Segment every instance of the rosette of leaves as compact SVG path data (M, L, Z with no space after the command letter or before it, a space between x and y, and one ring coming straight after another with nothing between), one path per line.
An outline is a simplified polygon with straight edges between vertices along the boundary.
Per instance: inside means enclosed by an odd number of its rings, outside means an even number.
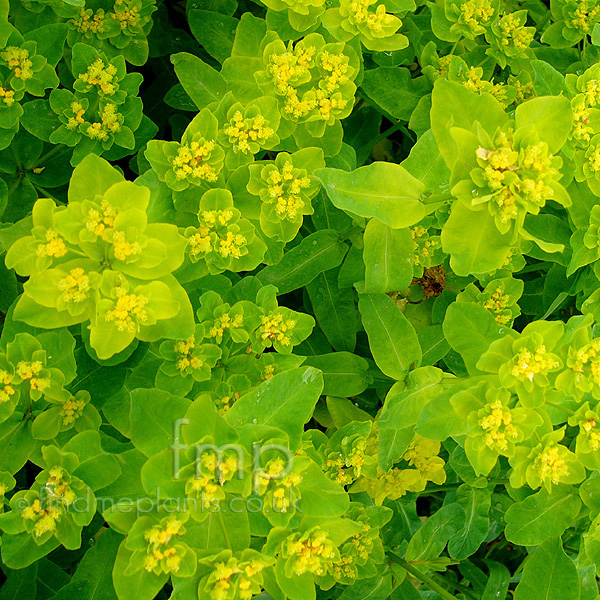
M548 425L548 432L538 437L532 437L525 443L516 448L514 456L509 459L512 470L509 477L510 485L515 488L520 488L526 484L533 489L543 487L550 493L554 486L561 484L574 485L582 482L586 477L586 470L577 455L564 445L559 443L565 435L565 427L553 431Z
M442 156L451 170L450 184L452 193L458 200L452 207L450 216L442 229L442 244L444 251L451 254L451 267L458 274L490 272L501 267L507 259L511 247L521 239L533 241L547 252L563 251L563 244L548 243L529 232L525 217L539 214L549 201L566 207L571 204L571 199L565 188L560 184L562 160L557 154L565 143L572 126L572 116L569 99L559 96L535 98L516 107L514 121L508 117L499 103L488 95L477 96L456 83L438 79L433 88L432 128ZM460 220L464 225L465 219L481 231L488 231L494 241L482 244L478 250L465 244L457 225ZM447 93L471 106L470 116L460 118L446 96L443 105L439 103L440 93Z
M516 97L517 91L515 87L502 81L496 83L493 78L492 71L488 65L485 69L481 66L471 65L467 64L461 57L455 57L449 64L447 70L447 77L449 81L458 82L470 91L478 94L489 93L505 108L514 102Z
M593 410L589 402L585 402L578 409L568 420L568 425L579 427L579 431L576 438L575 453L583 465L589 470L594 471L599 469L600 465L600 432L597 428L600 423L600 418L598 413L599 407L595 404Z
M4 531L2 549L3 563L12 568L23 568L49 553L61 545L68 550L75 550L81 547L82 528L90 523L96 512L96 502L94 491L113 482L121 473L117 462L102 450L98 432L84 432L78 434L60 448L55 445L42 446L40 456L36 461L42 469L29 489L16 492L11 499L10 506L11 510L0 515L0 528ZM96 470L88 468L92 463Z
M485 381L475 386L455 393L450 400L455 412L466 424L466 439L464 443L464 449L469 462L474 469L477 475L488 475L497 463L499 456L513 457L517 446L532 436L535 430L543 424L543 417L533 409L516 406L515 400L509 391L504 388L496 388Z
M178 273L178 277L183 281L190 281L208 274L217 274L227 270L235 272L254 270L262 261L266 251L266 246L256 234L254 226L251 222L241 216L240 212L234 205L233 196L229 190L221 189L207 190L202 196L197 216L198 226L190 226L185 229L185 235L187 239L186 258L185 263Z
M26 93L35 96L44 96L47 89L56 87L60 83L54 69L62 56L64 37L56 27L46 28L30 32L26 41L17 29L6 23L0 36L0 117L0 149L8 147L19 128L19 120L23 113L22 101ZM43 49L43 53L38 53L38 46ZM47 51L52 45L56 47L51 51Z
M267 539L267 548L272 550L277 558L274 569L278 586L287 596L314 598L316 584L322 589L329 589L334 585L336 568L342 561L340 549L344 543L363 529L363 524L344 518L330 519L325 526L315 526L308 522L301 524L297 531L292 531L281 528L274 528ZM298 590L302 590L301 596Z
M211 184L220 184L222 180L220 173L223 167L225 156L224 149L216 142L219 128L218 120L209 109L202 109L185 129L180 143L175 141L169 142L152 140L148 143L145 155L160 181L165 182L169 188L176 192L181 192L192 186L206 189Z
M47 35L51 32L44 31L30 37L26 40L16 28L8 25L10 33L8 37L4 31L1 40L5 42L0 52L0 72L4 81L4 85L16 92L24 92L36 96L44 96L46 89L58 87L59 82L54 67L60 58L60 56L53 65L43 54L39 54L37 50L41 42L35 39L40 36ZM49 41L60 44L60 33L54 39ZM44 40L44 48L48 41ZM63 39L60 48L62 50Z
M119 571L115 570L113 577L115 588L120 598L131 598L131 590L133 582L137 583L137 598L148 600L153 598L169 579L172 575L175 581L184 581L195 574L197 566L197 556L193 548L189 545L193 536L187 525L189 517L186 513L169 514L169 510L148 515L142 515L133 522L120 546L115 565L119 565Z
M248 548L235 554L230 550L224 550L216 554L211 554L200 559L198 569L200 573L200 582L198 586L198 595L216 600L221 596L224 589L233 597L248 598L261 594L265 587L264 575L263 571L272 567L274 561L273 557L265 555L251 548Z
M549 322L538 321L528 324L520 334L510 330L503 336L490 344L477 363L477 368L484 372L497 374L501 385L508 390L513 390L517 395L521 404L526 407L535 407L543 404L546 390L551 389L556 376L563 367L563 362L556 352L558 343L564 333L565 326L561 321Z
M164 360L160 367L156 377L156 387L184 395L191 390L195 382L208 381L211 377L211 371L221 357L222 353L221 349L208 338L203 324L198 324L194 333L189 339L176 341L168 340L161 343L159 350Z
M501 67L505 68L507 64L515 64L515 61L532 59L534 55L530 45L534 38L536 31L535 27L527 27L527 10L515 11L517 12L499 15L493 21L490 28L485 32L486 40L491 46L485 51L496 60Z
M354 49L348 44L341 42L327 43L321 34L313 33L306 36L294 45L290 42L287 46L282 40L266 36L261 43L261 53L264 69L256 72L254 76L263 93L275 96L279 100L281 116L299 126L294 135L299 144L307 145L300 140L304 130L310 137L319 138L324 136L328 126L332 126L349 115L352 109L356 87L354 82L360 71L360 60Z
M360 580L374 577L378 568L385 560L385 553L380 531L383 526L391 520L393 514L390 508L381 506L365 506L359 503L352 502L349 509L344 517L362 525L361 530L339 546L340 556L340 562L330 567L320 583L321 589L329 589L334 583L340 583L351 586Z
M600 133L600 111L597 107L600 101L600 69L598 65L594 65L580 75L568 74L565 78L565 85L572 96L571 105L573 113L573 128L569 136L569 142L563 149L563 153L573 160L576 150L581 150L585 153L593 136Z
M431 24L434 35L440 39L450 42L457 42L462 38L472 40L489 31L499 12L499 0L439 0L430 6L431 14Z
M67 39L68 45L72 47L81 42L89 45L103 52L111 58L121 56L128 62L137 66L144 65L148 59L149 49L147 38L153 26L152 15L156 10L156 0L103 0L94 3L93 8L82 8L75 14L69 14L69 31Z
M407 47L409 42L406 36L397 32L402 25L401 19L387 10L386 3L379 0L339 0L339 7L329 8L322 17L322 22L333 37L346 43L357 36L367 50L375 52L386 51L396 51ZM392 7L400 3L404 12L416 10L416 3L409 1L399 3L392 1Z
M142 122L142 100L137 96L142 79L139 73L127 74L123 57L117 57L109 61L106 56L83 44L77 44L73 49L74 93L66 89L56 89L51 94L47 106L57 116L56 123L48 123L43 131L33 125L28 128L38 137L55 144L64 144L74 148L72 164L76 165L91 152L114 160L130 154L136 147L135 133ZM41 106L31 107L41 111Z
M49 405L35 417L32 427L32 435L35 439L48 440L56 438L63 433L62 438L69 437L88 430L98 430L102 422L102 417L91 401L90 392L81 390L65 399L58 401L48 398Z
M320 187L319 182L312 176L313 170L325 167L323 152L320 148L305 148L292 154L279 152L274 161L261 161L249 166L250 177L246 187L249 193L260 199L259 220L261 229L266 236L281 242L289 242L296 236L302 225L304 216L313 214L311 200L319 193Z
M553 48L559 49L573 46L592 33L594 26L600 19L600 6L596 0L587 0L582 3L572 0L551 0L550 6L553 22L543 33L541 41L548 44Z
M42 399L49 401L63 402L70 397L63 387L75 378L74 360L72 356L73 338L66 332L59 335L52 331L35 337L28 333L19 333L6 346L6 351L0 354L0 422L5 423L17 409L21 414L32 410L31 402L43 406ZM71 342L71 358L64 363L64 372L53 365L53 361L49 358L62 342L67 345Z
M263 150L271 150L279 144L280 140L277 134L280 122L279 106L276 99L271 97L264 97L253 100L245 105L236 101L232 94L228 93L224 98L215 112L221 126L217 135L217 140L220 146L226 150L224 166L230 171L252 162L256 154Z
M37 327L48 328L91 322L91 344L101 359L106 359L127 347L136 338L151 342L164 337L186 338L193 334L193 320L190 302L184 290L171 274L183 263L185 240L174 225L162 223L146 223L150 190L124 180L123 175L92 153L77 166L70 181L68 206L56 207L52 200L42 199L36 203L32 222L27 220L14 226L22 228L30 227L31 234L20 238L7 249L6 264L29 279L24 286L24 291L15 308L15 317Z
M568 322L569 328L565 337L561 342L558 353L564 365L564 369L558 374L554 383L555 387L579 402L589 395L596 399L600 399L600 340L594 337L593 324L594 320L592 316L588 314L583 317L579 316L573 317Z
M456 301L462 301L473 302L481 305L485 308L490 311L497 323L504 326L512 326L513 320L521 314L518 302L524 290L524 284L522 280L509 277L494 279L485 285L482 291L473 283L468 284L466 288L458 294Z
M292 354L293 347L305 340L310 335L315 324L314 318L309 315L297 312L285 307L278 306L275 286L268 285L260 289L257 295L256 303L262 311L260 324L254 333L254 339L252 345L254 352L260 352L271 347L277 352L284 354Z

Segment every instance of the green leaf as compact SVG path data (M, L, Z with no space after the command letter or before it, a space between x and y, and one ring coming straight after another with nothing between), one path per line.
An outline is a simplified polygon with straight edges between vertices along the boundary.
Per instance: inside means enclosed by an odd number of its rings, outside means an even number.
M226 84L220 73L211 67L199 58L187 53L179 53L171 56L171 61L174 66L175 72L184 89L199 109L201 110L211 103L220 101L226 90Z
M489 490L474 488L464 484L457 491L456 500L464 509L464 526L449 539L448 552L451 557L458 560L462 560L475 553L487 536L489 529L489 514L491 503L491 494Z
M367 387L367 375L369 366L366 360L356 355L344 351L333 353L307 357L303 365L314 367L322 371L324 383L323 394L329 396L348 397L360 395Z
M262 269L256 277L265 285L274 284L278 289L278 294L285 294L296 289L303 287L310 283L322 272L331 269L340 265L349 247L342 242L338 233L333 230L320 230L306 237L296 246L287 252L279 263Z
M450 127L458 127L470 130L474 127L475 122L479 122L489 135L493 135L498 127L505 123L508 118L501 104L489 94L478 94L470 91L462 84L441 78L436 80L432 94L431 127L438 145L439 150L450 169L458 157L458 148L450 133Z
M450 266L456 275L462 276L487 273L495 270L501 267L506 259L510 250L510 234L501 234L496 227L494 218L487 209L475 211L469 209L462 202L456 202L453 206L449 219L443 227L441 237L443 251L451 255Z
M482 595L481 600L505 600L510 580L510 572L504 565L494 561L488 560L484 560L489 570L489 577Z
M385 375L400 380L404 378L410 368L420 363L421 357L421 352L416 333L413 327L390 297L383 294L361 294L359 298L359 308L364 326L368 336L370 348L377 365Z
M386 162L376 162L350 172L332 168L318 169L313 173L322 183L329 197L335 206L349 213L368 218L375 217L384 224L396 229L412 226L420 221L427 213L420 198L425 186L399 165Z
M235 30L238 24L238 20L227 15L208 10L188 10L188 23L193 35L207 52L221 63L230 56L233 45Z
M355 293L351 288L340 289L338 285L337 269L326 271L318 275L306 288L308 294L311 301L317 322L330 344L335 350L353 352L356 345L356 336L358 317L355 300Z
M505 534L508 541L523 546L534 546L540 544L550 537L562 535L567 528L573 525L582 505L580 498L568 488L555 486L550 494L544 487L539 492L511 505L508 509L505 516L506 525Z
M392 592L392 573L377 576L372 578L360 580L353 585L345 586L344 590L337 600L387 600Z
M519 105L515 112L516 124L518 128L533 125L536 129L541 141L546 142L550 153L555 154L561 149L571 131L573 118L570 102L565 96L542 96L527 101Z
M385 111L399 120L408 121L420 99L431 91L431 85L425 76L412 79L410 69L394 67L378 67L378 68L366 70L361 86L366 95Z
M479 374L476 363L492 342L502 337L506 328L499 325L489 311L482 306L469 302L454 302L447 309L443 325L444 336L451 347L461 355L470 374L474 375Z
M531 556L527 558L523 570L521 580L516 589L514 595L514 600L548 600L556 598L562 600L580 600L580 584L576 566L570 558L564 552L560 537L556 536L547 540L536 549Z
M131 423L131 430L130 437L135 447L149 457L159 452L174 442L174 429L177 421L182 419L191 403L188 399L170 394L162 390L156 389L137 389L132 392L131 411L130 415Z
M383 293L406 289L410 284L413 277L413 267L414 243L409 229L393 229L375 219L371 219L367 224L364 235L365 246L363 256L365 264L365 292L374 293Z
M255 389L239 398L226 414L226 420L234 427L249 423L268 425L280 428L289 435L291 448L296 449L300 442L305 424L310 420L316 404L323 389L323 376L318 370L312 367L305 367L283 372L265 381Z

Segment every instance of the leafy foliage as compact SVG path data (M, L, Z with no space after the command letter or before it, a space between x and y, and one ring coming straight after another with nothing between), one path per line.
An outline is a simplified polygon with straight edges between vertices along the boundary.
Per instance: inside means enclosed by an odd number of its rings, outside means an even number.
M595 0L528 1L480 0L0 0L0 565L3 573L0 598L111 600L363 600L442 599L597 600L600 551L600 7Z

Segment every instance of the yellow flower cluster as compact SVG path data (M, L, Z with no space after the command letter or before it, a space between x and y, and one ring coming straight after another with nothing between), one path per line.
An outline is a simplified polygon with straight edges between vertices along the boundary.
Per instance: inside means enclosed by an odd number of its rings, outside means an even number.
M528 48L533 40L534 36L532 31L528 31L525 27L521 26L518 18L512 12L503 16L500 20L500 29L502 36L500 39L500 44L506 47L512 44L516 49L522 51Z
M223 130L228 137L230 142L235 149L243 153L248 153L250 150L250 141L255 142L262 146L275 134L274 130L269 126L269 122L261 115L249 118L245 118L241 111L237 110L234 114L229 124Z
M300 534L296 534L284 542L286 555L294 558L293 563L293 571L295 575L299 576L305 573L311 573L318 576L325 574L327 566L336 555L336 547L330 539L328 532L318 528L308 535L300 536Z
M193 355L193 351L195 348L195 336L192 336L184 341L179 341L174 344L174 351L178 356L176 364L177 369L182 372L191 367L193 370L203 367L203 361L199 358Z
M560 457L559 446L555 442L536 457L534 463L534 467L538 475L543 483L549 479L553 484L558 484L561 478L569 475L568 467L564 459Z
M500 314L510 305L510 296L504 293L500 285L492 294L490 298L486 300L483 304L484 307L494 313L498 313L494 317L497 322L502 325L506 325L510 320L510 315L506 314Z
M69 117L66 127L71 130L77 129L77 127L85 122L85 119L83 118L85 111L80 102L71 102L70 108L74 115L75 116Z
M208 337L222 338L225 330L240 328L243 324L244 320L242 314L235 315L233 319L228 314L224 314L217 318L214 325L209 330Z
M85 33L90 32L95 34L104 32L104 22L105 14L103 9L99 9L94 13L92 9L82 10L78 19L73 19L71 22L79 33Z
M413 241L413 261L415 265L421 265L421 258L418 254L422 254L426 258L430 257L434 254L435 250L441 247L441 243L439 240L429 239L422 240L423 236L428 236L428 230L421 226L417 226L411 229L411 234Z
M114 104L107 103L100 114L100 121L91 123L86 132L91 139L96 139L103 142L109 139L110 135L119 132L121 129L121 125L119 121L120 114Z
M291 505L290 494L291 488L301 483L303 479L301 475L292 471L283 475L287 465L281 457L269 460L263 472L259 474L259 487L262 494L266 493L272 480L274 483L273 489L274 508L281 513L286 513Z
M188 241L190 248L190 253L194 258L201 254L209 254L212 250L212 240L209 234L211 230L207 227L200 227L199 232L192 235Z
M25 80L29 79L34 76L32 68L33 64L30 58L29 51L15 46L7 46L0 54L0 58L4 60L7 63L8 67L14 70L14 76L20 79Z
M209 451L202 454L200 461L200 473L193 476L187 481L185 491L188 496L195 495L200 497L204 508L209 508L214 501L224 497L224 493L221 488L224 483L232 479L239 467L238 457L235 454L227 453L219 459L215 453Z
M574 356L569 359L568 364L573 371L579 375L585 374L587 365L590 365L590 373L595 384L600 386L600 361L598 359L600 355L600 338L593 340L575 352Z
M281 95L288 95L293 88L292 84L308 72L308 70L314 66L314 59L315 47L304 48L296 47L294 51L290 51L280 54L274 54L269 57L269 63L267 67L267 71L271 76L276 88L277 93Z
M580 101L573 108L573 128L572 135L577 141L589 142L594 129L589 124L589 118L590 114L585 101Z
M16 369L17 376L21 378L24 381L29 381L29 384L32 390L37 390L42 391L50 385L49 379L37 377L43 369L43 365L41 361L32 361L34 362L22 361L18 361Z
M273 169L270 173L267 180L269 198L275 203L275 212L282 219L286 217L294 221L305 204L301 197L301 190L309 188L311 184L311 180L298 169L294 169L293 165L290 161L286 161L281 171L278 169Z
M242 255L242 251L248 240L242 235L238 233L233 233L232 231L228 231L225 238L220 239L218 247L216 250L223 258L228 258L239 259Z
M129 294L120 286L116 288L117 300L113 309L106 312L105 319L108 322L115 322L117 329L121 332L126 331L134 334L137 330L138 326L134 319L142 323L147 320L147 313L144 308L148 302L147 298L143 296L134 294Z
M15 393L14 387L11 384L12 380L14 377L13 375L2 369L0 369L0 404L3 403L8 402Z
M79 74L78 79L81 80L91 86L95 85L99 87L102 94L109 96L114 94L116 90L116 84L115 77L117 73L117 68L112 64L106 65L104 61L100 58L99 58L90 65L85 73Z
M174 172L177 179L184 179L188 177L195 177L202 180L213 182L217 180L217 175L212 167L206 161L210 159L212 153L215 147L215 140L200 142L194 141L189 144L184 144L180 147L176 156L172 162Z
M476 36L482 33L485 25L487 25L494 15L494 9L490 0L468 0L460 5L460 9L459 23L466 25Z
M137 255L141 253L142 249L139 242L129 242L126 240L124 232L115 230L113 233L113 241L112 239L114 255L117 260L126 261L129 257Z
M68 483L64 478L64 470L60 467L56 466L49 470L49 477L44 487L47 498L47 503L42 504L38 498L22 512L22 518L27 521L31 521L35 522L33 530L35 536L40 537L46 533L55 531L57 523L64 512L64 507L68 507L76 498L75 494Z
M15 101L14 96L14 91L8 89L0 86L0 97L5 105L9 107L13 105Z
M89 281L89 276L85 274L85 272L83 268L78 267L70 270L69 275L59 280L58 284L58 288L62 293L62 299L66 302L80 303L87 299L89 295L90 286Z
M178 573L182 557L177 554L177 548L173 547L166 547L174 537L181 537L184 533L183 523L174 516L168 518L163 526L157 525L148 530L143 534L148 544L148 553L145 559L144 566L147 572L153 571L162 562L163 571L169 573Z
M535 375L540 374L546 375L550 371L560 366L559 362L553 358L546 350L545 345L539 345L533 352L523 346L512 360L513 366L511 372L513 376L522 379L534 380Z
M500 400L497 400L485 406L483 410L485 414L479 419L478 424L484 432L484 440L487 446L493 449L496 447L499 451L503 452L508 449L507 437L513 439L517 438L518 433L515 427L512 423L512 415L510 409L504 405Z
M63 256L67 253L67 249L63 239L58 234L54 229L48 229L45 234L46 244L39 244L36 251L37 257L52 257L59 258Z
M587 0L579 0L570 22L573 27L581 32L581 33L586 34L590 33L592 28L595 23L600 12L600 7L595 6L596 2L592 0L591 2Z
M267 71L271 76L278 94L285 96L284 107L284 112L298 119L306 118L313 110L317 109L318 115L322 120L329 120L332 110L343 110L347 104L347 100L343 99L339 93L335 94L336 90L349 81L348 72L348 57L343 54L334 54L327 51L321 52L316 60L313 56L317 50L313 47L295 49L281 54L274 54L270 56ZM305 92L301 100L294 84L314 66L319 66L323 75L318 86Z
M118 211L107 201L103 199L100 205L100 210L94 209L90 209L88 212L88 220L86 223L86 228L97 236L106 241L106 230L113 227Z
M272 313L269 315L261 315L261 325L259 328L260 339L264 341L268 339L272 342L277 341L284 346L289 346L291 341L289 335L296 325L296 321L289 319L285 321L283 315L279 313Z
M253 585L251 579L260 573L266 566L264 562L259 560L254 560L243 563L239 562L234 556L227 563L221 562L215 564L213 573L211 577L215 581L209 596L214 600L227 600L235 597L231 595L232 588L238 587L240 600L249 600L254 597L257 590L252 590Z
M428 480L438 484L444 483L446 477L444 467L445 463L438 455L441 447L441 443L415 434L415 438L409 445L402 458L408 462L409 466L414 467L419 473L425 484Z
M125 0L116 0L114 6L114 13L112 13L112 18L120 23L121 28L125 29L128 27L136 27L140 22L140 17L138 9L136 6L131 6L132 2Z
M600 448L600 432L596 430L598 424L596 419L592 418L581 424L582 430L586 433L588 437L588 441L590 448L594 451L598 451Z
M80 417L85 407L85 401L81 399L76 399L73 395L69 400L65 401L62 405L62 409L63 425L69 425L75 422L76 419Z
M360 24L365 23L370 30L375 33L381 33L384 27L394 23L394 16L387 13L385 5L381 4L377 7L375 12L369 11L369 7L377 2L377 0L354 0L347 6L350 13L350 21L356 24Z

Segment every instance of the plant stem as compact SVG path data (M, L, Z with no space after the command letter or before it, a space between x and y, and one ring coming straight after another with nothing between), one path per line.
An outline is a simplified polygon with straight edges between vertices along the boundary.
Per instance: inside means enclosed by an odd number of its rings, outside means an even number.
M397 563L415 578L419 580L445 600L458 600L455 596L451 594L432 579L403 559L392 553L389 554L392 561Z
M559 405L553 402L546 401L547 405L562 411L570 415L574 415L575 411L572 410Z

